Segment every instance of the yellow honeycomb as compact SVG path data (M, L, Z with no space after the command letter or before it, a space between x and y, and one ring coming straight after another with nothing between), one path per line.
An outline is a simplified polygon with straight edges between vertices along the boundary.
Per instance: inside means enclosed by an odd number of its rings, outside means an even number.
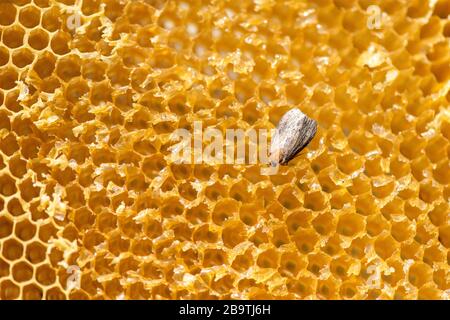
M181 1L141 0L0 0L0 299L449 299L450 221L450 107L450 2L446 0L299 0ZM179 128L191 129L194 120L202 120L205 127L232 128L274 128L283 114L295 106L318 122L318 133L304 153L271 177L259 173L264 164L178 164L168 161L172 132Z

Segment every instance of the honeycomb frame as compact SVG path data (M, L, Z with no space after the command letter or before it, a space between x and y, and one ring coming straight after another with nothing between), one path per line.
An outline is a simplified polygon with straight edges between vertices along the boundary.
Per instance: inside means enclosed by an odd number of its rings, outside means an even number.
M0 5L0 300L15 299L450 299L450 107L450 4L449 0L317 0L305 1L247 0L239 1L87 0L1 0ZM295 106L318 122L318 133L303 153L271 177L259 173L264 164L178 164L169 162L172 132L178 128L191 129L194 121L200 121L208 128L274 129L282 115Z

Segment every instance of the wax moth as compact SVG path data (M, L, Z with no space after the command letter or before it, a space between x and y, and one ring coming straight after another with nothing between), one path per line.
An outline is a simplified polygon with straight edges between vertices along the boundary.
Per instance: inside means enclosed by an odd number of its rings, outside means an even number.
M274 166L286 164L308 145L315 135L317 130L317 125L316 121L310 118L298 109L294 108L284 114L280 120L275 133L272 139L270 151L270 162L272 166Z

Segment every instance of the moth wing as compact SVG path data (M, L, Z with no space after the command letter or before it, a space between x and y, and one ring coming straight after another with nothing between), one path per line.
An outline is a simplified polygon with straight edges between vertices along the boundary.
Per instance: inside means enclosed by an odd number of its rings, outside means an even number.
M284 145L284 153L282 159L282 163L286 163L290 160L294 158L298 153L306 147L313 138L317 130L317 125L315 121L305 116L298 120L300 121L296 121L291 124L291 127L287 133L286 138Z

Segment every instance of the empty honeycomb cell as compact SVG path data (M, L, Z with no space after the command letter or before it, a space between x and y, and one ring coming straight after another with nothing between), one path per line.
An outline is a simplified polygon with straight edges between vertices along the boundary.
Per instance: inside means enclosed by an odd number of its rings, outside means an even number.
M4 279L0 284L0 296L2 300L13 300L19 298L20 292L20 287L11 281Z
M310 221L311 217L310 212L305 211L301 211L299 212L295 212L290 214L286 219L286 223L288 230L289 234L295 234L299 228L309 228L310 226Z
M5 238L11 235L13 228L13 222L6 217L0 217L0 238Z
M365 248L369 245L368 240L366 237L361 237L353 239L350 245L346 250L351 256L360 259L365 255Z
M67 100L73 103L77 102L82 96L86 95L89 91L89 87L87 83L84 80L80 79L72 79L74 80L70 81L66 89L65 93Z
M72 290L69 295L69 299L72 300L88 300L89 298L89 296L84 291L78 290ZM117 297L115 296L111 296L110 299L114 299Z
M27 241L33 238L36 232L36 226L31 223L31 222L27 220L23 220L15 225L15 233L18 238L23 241Z
M17 262L12 268L12 275L15 281L19 282L26 282L33 278L33 267L29 264L26 262Z
M413 18L419 18L425 16L428 11L428 1L412 1L412 5L408 7L407 14L408 17Z
M41 243L37 242L33 242L26 245L26 252L25 256L27 260L34 264L41 262L45 260L46 254L46 248Z
M107 198L104 190L102 190L98 192L92 192L89 198L88 205L90 209L95 212L99 212L101 209L101 207L108 207L111 201ZM132 181L129 186L129 189L131 185L132 187Z
M429 247L424 250L423 261L428 264L428 265L433 266L434 263L438 263L444 261L445 261L445 255L438 245L434 245L434 246Z
M92 225L95 220L95 218L93 214L89 209L85 208L81 208L76 211L75 211L73 220L76 227L80 230L87 228Z
M395 181L391 179L387 178L380 178L376 179L372 179L372 194L379 198L384 198L388 196L394 191L395 185Z
M354 263L353 262L351 258L347 256L343 256L332 260L330 264L330 270L333 275L337 278L340 278L344 280L348 278L348 271L352 265Z
M383 174L383 165L381 161L382 157L376 157L372 158L366 159L364 166L364 173L368 176L372 177L373 176L378 176Z
M119 266L119 273L123 275L128 273L130 271L136 271L138 267L138 262L134 259L130 257L129 258L123 259L120 261Z
M319 173L319 171L323 171L323 170L333 164L333 158L329 155L331 154L324 152L326 153L323 153L312 161L311 168L312 168L314 172Z
M1 216L3 217L0 217L0 238L5 238L12 234L13 226L13 222L5 216Z
M66 296L65 294L61 289L57 287L53 287L53 288L47 290L45 296L45 300L66 300Z
M5 90L9 90L15 87L15 83L18 79L18 75L16 71L11 68L7 67L8 68L3 68L0 72L0 88Z
M427 223L423 222L425 223L421 223L417 224L416 229L416 234L414 238L416 242L426 245L431 239L435 238L437 229L436 231L431 224Z
M48 33L43 30L39 29L33 29L28 36L28 42L29 46L36 50L41 50L45 49L48 45L49 41L49 37Z
M17 48L23 45L23 39L25 35L25 30L19 26L15 25L14 25L3 30L2 41L4 45L10 48Z
M305 194L304 199L304 207L315 211L319 211L325 209L327 204L326 201L326 197L320 192L313 192Z
M125 252L129 249L130 245L130 241L120 236L120 234L114 233L113 235L112 233L108 239L108 245L109 251L115 255L119 255L121 252Z
M289 236L287 231L286 228L282 227L278 228L273 231L272 242L276 247L280 247L284 245L289 243Z
M152 252L152 243L150 240L146 239L142 239L142 240L137 241L132 244L132 252L138 256L146 256ZM190 239L189 238L185 236L184 238L186 239Z
M67 193L66 198L68 202L71 207L76 209L84 205L85 204L85 200L83 190L77 185L72 185L67 188Z
M316 290L318 297L323 299L330 300L337 299L338 295L338 290L339 286L337 282L333 277L329 277L328 279L324 280L318 280L317 285L317 290Z
M70 35L64 32L59 31L55 34L54 34L50 42L50 46L52 50L52 52L59 55L63 55L69 53L70 51L69 46L68 46L70 42Z
M401 244L401 248L400 257L405 260L410 259L417 260L420 256L422 252L420 244L414 241L410 241L407 243L403 243Z
M270 250L265 251L258 255L256 263L259 267L264 268L277 268L279 263L279 257L278 252L272 249Z
M43 297L43 290L38 286L34 284L30 284L23 287L22 292L22 296L24 300L41 300Z
M427 174L428 175L427 171L427 167L429 167L430 163L426 157L422 156L422 157L415 159L411 164L411 172L416 179L417 181L421 181L426 178Z
M429 38L435 35L440 32L440 20L438 17L432 16L429 20L420 30L420 37L423 39Z
M379 214L369 216L366 220L366 229L367 233L371 236L376 236L383 232L384 231L389 229L389 223L383 216Z
M105 237L101 234L98 232L90 232L85 235L83 239L83 242L85 246L88 250L95 250L95 246L96 247L105 241Z
M54 93L57 88L61 85L61 82L54 76L50 76L49 78L43 79L42 85L41 88L42 91L48 93Z
M30 135L33 131L31 130L36 127L33 124L30 120L31 119L22 119L19 117L15 117L12 123L12 127L15 132L16 132L18 136L26 136Z
M442 245L447 248L449 248L450 246L450 225L446 225L439 228L439 240Z
M169 217L183 214L184 210L184 208L180 202L175 198L170 198L172 199L168 200L166 205L161 208L161 213L163 217Z
M17 260L22 256L23 252L23 246L21 243L14 239L8 239L3 243L2 256L11 261Z
M10 54L9 53L8 49L2 46L1 48L0 46L0 66L6 65L8 63Z
M22 68L32 63L34 59L34 57L32 53L29 49L25 48L22 49L14 51L12 58L12 60L13 64L19 68Z
M39 187L34 186L33 181L29 178L25 180L19 185L20 195L25 201L30 201L34 198L38 197L40 191Z
M446 274L447 274L446 270L442 269L434 271L433 276L433 280L436 284L440 289L445 290L447 287L448 289L448 279L446 279Z
M258 220L258 214L254 207L247 205L246 207L245 205L240 208L239 215L240 220L245 224L249 226L253 226L257 224Z
M213 222L218 225L223 225L223 223L234 216L238 211L238 204L236 200L232 199L227 199L225 200L219 200L215 206L211 216Z
M0 25L5 26L11 25L15 21L17 13L17 11L16 6L9 2L2 2L0 5L0 10L2 13L0 20Z
M229 223L225 223L222 232L222 240L224 244L228 247L232 248L246 240L246 231L245 227L243 223L239 221L230 221Z
M209 181L209 180L214 172L214 168L212 166L204 165L196 165L194 168L194 177L195 177L200 180L205 181ZM235 186L238 187L238 185Z
M357 298L359 294L359 292L358 288L361 284L356 281L345 281L340 287L340 293L339 291L340 296L344 299L348 299L348 300Z
M10 273L10 267L8 263L5 260L1 259L0 260L0 278L2 278L7 277Z
M410 202L406 202L404 206L405 215L410 219L413 220L417 220L417 219L423 212L422 208L418 207L417 205Z
M123 64L127 67L138 67L142 65L146 58L144 51L139 48L127 47L129 48L124 48L122 49L124 50L119 53L122 58ZM171 63L168 57L162 57L162 59L166 59L166 62L161 63L165 64L167 68L171 66L174 63Z
M145 223L144 231L147 236L151 238L155 238L159 237L162 233L162 227L160 222L156 220L148 220L146 224Z
M22 25L23 26L27 28L32 28L37 26L40 22L40 12L39 8L32 6L25 6L27 7L22 7L19 13L19 21Z
M3 153L9 156L10 156L14 153L20 148L17 142L17 140L14 134L9 134L1 140L0 141L0 150L4 152Z
M433 14L443 19L447 18L450 14L450 8L447 2L442 0L438 1L437 1L434 8Z
M365 224L363 216L356 214L348 213L350 214L345 214L340 216L338 220L337 226L336 228L337 232L345 236L354 236L363 231L365 226Z
M358 200L364 201L367 200L367 202L371 202L372 196L371 198L368 194L364 194L371 190L371 183L369 179L365 176L364 175L360 175L358 176L352 180L352 184L347 188L350 193L354 195L361 195L356 202L356 204L359 210L358 204Z
M404 220L396 222L394 222L391 226L391 234L392 236L396 241L401 242L410 239L413 235L414 230L410 222L406 219L404 219Z
M49 8L49 9L42 13L41 26L45 29L50 32L53 32L61 28L62 22L64 19L60 12L58 8L54 6L53 6Z
M128 217L119 217L118 222L119 222L119 226L122 232L122 233L128 237L133 238L140 232L141 226L134 221L132 220ZM176 226L186 226L183 224L179 224ZM174 230L178 229L176 228L178 227L173 227ZM183 231L183 228L177 228L180 229Z
M424 201L428 203L432 203L436 200L441 198L441 194L440 190L436 186L431 183L422 183L420 186L419 194L419 198Z
M427 265L423 263L417 262L416 261L409 269L408 275L408 279L411 284L417 288L419 288L423 286L423 285L432 281L432 269Z
M436 205L433 209L428 212L428 216L430 220L430 222L434 224L436 226L440 226L446 223L446 222L448 218L447 212L448 214L448 204L446 203L441 203Z
M252 243L253 242L256 247L258 247L268 242L269 240L268 235L261 230L261 228L258 228L249 239Z
M17 188L13 179L9 175L5 174L4 173L1 177L0 175L0 187L1 185L0 193L5 196L10 196L16 193L17 189Z
M308 230L301 230L304 232L297 232L294 237L294 241L296 245L300 252L306 254L314 250L316 244L318 240L318 238L317 234L312 231Z
M309 296L314 295L315 291L314 289L316 286L316 281L314 278L310 277L306 277L302 276L304 277L299 277L299 279L298 280L294 279L290 280L287 284L288 291L293 293L302 299L306 298Z
M392 237L388 235L389 236L379 236L376 240L374 244L374 248L377 255L381 257L384 261L385 260L392 256L397 249L399 248L398 244Z
M37 139L30 137L32 138L26 138L21 140L21 147L22 147L20 151L24 158L29 159L34 158L37 156L39 143Z
M70 81L73 78L79 77L81 75L80 64L81 62L79 57L75 55L68 55L58 60L56 67L56 73L59 78L66 82ZM54 65L56 60L52 55L51 57L53 61L50 65ZM91 79L84 74L83 76L88 79Z
M295 195L294 190L290 188L287 188L281 192L278 199L281 204L282 205L287 209L294 209L299 208L301 204L298 200L298 196Z
M340 245L342 238L337 234L335 234L329 238L328 239L324 245L323 244L321 250L327 254L331 256L335 256L336 255L341 251Z
M57 230L53 224L49 223L47 224L41 225L39 228L39 238L44 242L48 242L51 238L56 236L56 232Z
M419 289L417 299L420 300L441 300L442 298L442 294L440 290L431 286L425 286Z
M358 197L355 202L355 204L356 212L365 216L367 216L373 214L377 212L377 208L375 203L373 197L368 194L363 194L365 195L358 196Z
M105 79L105 73L107 68L107 64L103 62L100 62L93 60L83 62L82 68L82 72L83 78L91 80L97 82L101 81ZM77 70L77 61L76 59L74 65L68 61L68 63L65 67L61 64L61 69L63 73L70 75L73 70ZM71 77L79 76L79 72L75 72ZM74 59L78 58L74 55Z
M347 205L351 205L353 203L353 199L351 195L344 189L345 190L340 190L334 191L330 200L330 205L332 209L340 209Z
M226 252L220 249L207 249L204 251L203 260L203 266L206 267L210 267L215 266L222 265L227 263L227 257Z

